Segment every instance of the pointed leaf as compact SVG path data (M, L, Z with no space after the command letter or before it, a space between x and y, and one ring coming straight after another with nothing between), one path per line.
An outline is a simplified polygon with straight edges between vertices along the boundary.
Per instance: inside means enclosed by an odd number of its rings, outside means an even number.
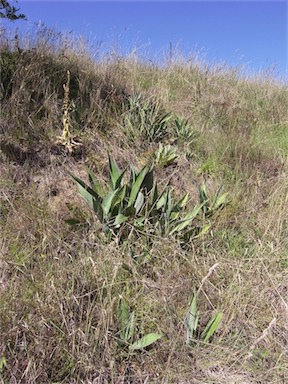
M123 212L122 211L123 215L130 217L135 215L136 211L135 207L131 206L128 206Z
M171 235L176 232L180 232L181 231L188 226L199 213L201 209L205 203L203 203L195 207L193 211L187 215L181 220L177 223L175 227L170 231L170 235Z
M93 209L101 223L103 223L104 219L104 215L101 202L98 199L97 201L94 197L93 204Z
M126 216L120 213L120 214L117 215L113 224L114 226L118 226L122 224L129 219L129 216Z
M127 342L128 342L133 335L134 331L134 323L135 315L134 310L130 315L129 311L129 307L127 301L123 298L121 296L121 299L119 303L117 314L117 319L119 324L120 332L121 339Z
M152 164L149 170L146 174L143 181L143 185L145 188L147 193L149 193L152 189L154 185L154 175L153 177L154 168L153 164Z
M187 193L175 204L175 208L174 206L173 211L179 211L179 210L184 208L186 205L188 201L189 197L189 193Z
M153 188L150 193L151 193L152 197L152 208L154 205L157 201L159 197L158 194L158 187L156 183Z
M138 173L134 166L132 164L130 167L130 184L132 185L134 184L136 179L138 175Z
M78 190L81 195L86 201L90 207L92 209L93 209L96 214L101 222L103 222L103 212L101 204L101 199L99 195L84 182L81 179L71 174L70 175L76 184L78 188Z
M206 187L205 183L202 183L202 185L200 187L199 193L200 203L202 203L208 200L207 190Z
M138 214L140 211L144 203L144 196L142 192L140 191L138 194L137 198L135 202L134 207L136 211L135 213Z
M170 220L171 222L174 221L179 217L180 213L181 212L176 212L172 210L172 212L170 216Z
M124 204L124 200L126 191L126 185L125 185L119 189L118 188L118 192L117 192L112 200L111 205L111 212L112 210L114 215L120 211ZM116 213L114 212L116 207L117 207L117 209Z
M167 199L167 191L165 188L162 193L160 195L157 202L156 207L157 210L161 209L165 204Z
M113 200L119 191L117 188L116 190L112 191L106 195L103 199L102 206L104 215L107 215L109 213L111 206Z
M213 209L217 209L221 207L226 202L228 193L225 193L223 194L217 198L215 202L213 204Z
M167 192L167 196L165 205L164 212L165 213L168 220L169 220L171 211L172 211L172 198L171 189L169 188Z
M222 319L223 314L224 313L219 311L216 315L212 316L201 335L201 337L205 342L209 341L209 340L217 329Z
M195 239L202 236L208 232L211 227L211 224L205 224L201 230L200 229L199 233L195 234L197 235L193 237Z
M133 205L137 197L139 191L142 185L142 183L144 179L147 172L147 170L146 166L142 168L142 169L136 178L135 182L132 187L128 203L128 206Z
M113 190L119 187L121 184L122 179L125 172L125 171L122 172L115 161L109 156L109 160L110 178L110 183L111 187Z
M105 192L103 188L95 174L88 168L86 166L86 170L88 174L90 184L92 189L93 189L102 199L105 193Z
M133 336L134 332L135 324L135 312L133 311L130 316L129 319L128 323L126 327L125 334L125 340L129 341Z
M92 210L93 208L93 196L95 196L95 194L94 192L87 184L77 177L71 174L70 174L77 186L78 190L81 195L86 201L90 207Z
M193 337L198 325L198 319L197 302L196 304L197 297L195 293L192 300L188 311L186 320L187 336L186 341L188 345Z
M119 327L121 330L122 331L127 325L129 318L129 309L127 301L122 297L121 297L119 302L117 314L117 318L119 326Z
M163 336L163 335L156 333L151 333L146 335L137 341L130 345L129 349L132 350L138 350L143 349L155 342Z

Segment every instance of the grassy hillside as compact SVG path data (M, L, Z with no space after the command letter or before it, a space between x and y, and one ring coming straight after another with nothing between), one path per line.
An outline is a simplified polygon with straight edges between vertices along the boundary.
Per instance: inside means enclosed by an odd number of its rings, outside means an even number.
M0 378L2 383L282 383L288 382L288 226L288 190L287 165L288 141L287 86L266 75L246 79L235 70L179 59L161 66L132 57L122 58L112 54L95 61L79 42L71 42L45 29L40 35L23 42L1 37L0 58L0 167L1 171L0 340ZM97 179L87 201L93 196L94 212L81 196L71 174L88 184L87 166ZM147 175L137 190L135 185L141 169ZM122 182L116 164L125 172ZM124 221L117 225L115 218L119 213ZM151 188L146 186L153 171Z

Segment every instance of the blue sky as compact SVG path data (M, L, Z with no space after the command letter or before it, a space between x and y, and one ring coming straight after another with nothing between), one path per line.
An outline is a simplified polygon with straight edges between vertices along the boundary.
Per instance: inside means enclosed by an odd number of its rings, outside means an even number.
M261 1L234 0L226 1L213 0L205 1L132 1L68 1L20 0L17 5L23 13L27 15L29 22L19 21L9 25L13 28L18 27L22 30L36 22L42 21L46 26L53 27L58 31L69 31L85 36L96 45L101 42L103 49L112 45L122 53L131 52L134 47L138 53L148 59L155 60L169 54L170 41L174 50L175 46L189 59L189 53L200 52L209 62L216 63L225 62L230 66L244 65L247 71L255 71L276 65L276 71L282 75L288 72L288 33L287 29L288 9L287 1L276 0L272 1L265 0Z

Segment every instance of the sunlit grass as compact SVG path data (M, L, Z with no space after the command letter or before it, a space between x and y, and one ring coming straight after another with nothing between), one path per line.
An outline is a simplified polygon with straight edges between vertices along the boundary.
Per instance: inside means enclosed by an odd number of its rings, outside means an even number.
M95 62L84 47L45 29L37 36L22 42L19 50L14 50L13 39L8 45L1 42L0 57L0 172L1 193L0 221L1 229L0 254L0 382L51 383L187 382L212 383L284 383L287 369L287 293L288 209L287 158L288 150L287 109L288 95L287 86L271 76L246 78L235 70L202 64L197 60L185 61L183 57L161 66L133 57L124 58L112 52ZM193 226L199 230L185 242L173 232L173 219L178 213L169 209L188 192L190 197L185 208L189 214L200 200L203 206ZM153 164L158 193L167 190L152 217L144 210L145 192L135 187L138 172L129 172L132 163L138 171ZM103 194L96 188L101 208L105 210L105 220L81 200L70 174L86 181L86 167L92 170L98 184L108 189ZM110 201L111 158L124 173L121 180L128 190L125 196L115 194L117 200ZM83 145L68 147L58 140L69 118L69 134ZM114 235L115 214L125 213L125 233ZM134 221L137 206L140 213L154 223L139 229ZM67 70L70 74L69 95L67 91ZM106 237L107 229L112 228L113 235Z

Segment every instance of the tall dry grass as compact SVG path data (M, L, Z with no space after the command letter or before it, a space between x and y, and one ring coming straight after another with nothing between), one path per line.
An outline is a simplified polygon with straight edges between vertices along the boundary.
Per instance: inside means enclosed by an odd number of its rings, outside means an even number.
M269 77L249 79L230 69L205 66L196 61L185 62L179 59L161 66L138 59L109 55L96 61L84 50L78 52L72 42L49 30L27 41L2 41L0 53L1 204L0 309L0 377L3 383L118 383L122 382L141 383L285 383L287 379L287 273L288 269L287 248L287 147L287 86ZM92 168L101 180L107 179L107 152L123 167L148 161L160 144L139 137L132 142L123 129L124 116L129 112L127 99L140 95L142 101L153 100L173 116L160 143L172 145L178 153L177 162L155 171L161 185L169 178L176 196L188 191L196 202L199 186L204 179L210 192L215 192L220 187L229 194L230 203L212 220L212 231L183 248L176 240L156 238L147 255L147 239L141 237L137 243L128 240L121 244L106 241L100 224L79 197L68 171L85 178L84 163ZM147 349L131 353L117 342L119 327L116 315L120 297L124 297L136 316L136 339L149 332L162 332L163 338ZM223 321L209 344L196 337L192 347L186 345L185 317L193 294L198 288L199 334L216 309L223 311ZM71 132L82 145L70 154L57 140L62 131L64 89L67 79L70 70L70 108ZM175 133L174 120L178 117L186 118L196 138L188 157L182 140ZM73 215L83 224L70 227L65 221Z

